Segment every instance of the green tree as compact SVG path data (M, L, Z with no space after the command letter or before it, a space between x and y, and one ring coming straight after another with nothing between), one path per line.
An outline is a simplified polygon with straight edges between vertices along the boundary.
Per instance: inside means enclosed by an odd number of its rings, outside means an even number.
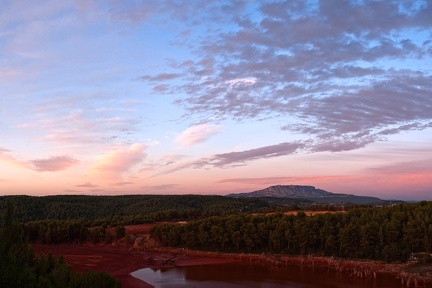
M126 236L126 228L123 226L118 226L115 228L116 238L119 239L120 239Z
M23 230L19 224L15 222L13 218L14 212L14 208L12 204L8 203L7 209L5 214L2 218L0 229L0 287L31 287L36 280L30 265L34 262L34 254L31 246L26 243L24 236Z
M7 210L0 222L0 287L5 288L19 288L23 287L36 288L55 288L59 287L76 288L92 287L93 288L116 288L120 287L120 283L106 273L102 273L86 272L84 275L73 273L70 267L64 262L62 258L52 256L51 254L36 257L31 247L25 238L24 227L13 220L14 211L12 203L8 203Z

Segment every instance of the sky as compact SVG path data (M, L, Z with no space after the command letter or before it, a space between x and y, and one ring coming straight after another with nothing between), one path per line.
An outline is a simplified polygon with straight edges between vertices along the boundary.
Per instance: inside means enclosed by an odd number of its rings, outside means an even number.
M34 195L73 194L104 195L135 194L227 194L253 191L275 185L310 185L330 192L372 196L385 199L432 200L432 0L383 1L353 0L291 1L97 0L0 0L0 195Z

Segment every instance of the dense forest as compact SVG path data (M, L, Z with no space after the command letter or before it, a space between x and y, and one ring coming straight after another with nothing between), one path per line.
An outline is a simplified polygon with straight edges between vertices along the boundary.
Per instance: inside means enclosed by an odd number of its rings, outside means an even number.
M6 211L7 203L11 203L15 208L19 227L30 241L47 244L92 242L93 243L109 243L113 241L115 236L107 231L107 227L122 227L129 224L148 223L159 221L174 221L198 219L216 215L269 211L276 209L274 205L270 205L263 201L256 199L239 199L220 196L188 195L134 195L112 196L87 196L63 195L61 196L46 196L42 197L26 196L0 196L0 213Z
M320 255L350 258L383 260L387 262L406 261L413 252L431 252L432 244L432 202L421 202L416 204L402 204L395 206L350 209L347 213L331 213L307 216L302 211L295 216L278 213L267 215L238 215L215 216L189 222L185 225L169 224L153 227L150 235L165 246L180 247L212 251L245 253L269 253L293 255Z
M41 197L19 196L0 196L0 209L3 214L7 209L6 202L10 202L16 209L19 222L15 225L29 241L50 244L71 242L76 243L109 243L124 236L124 225L158 221L187 221L185 225L173 224L166 224L155 227L151 230L151 236L164 246L181 247L211 251L247 253L267 253L291 255L313 255L382 260L388 262L405 262L411 253L432 251L432 202L424 202L381 207L352 207L346 211L308 216L300 211L296 216L275 212L287 208L269 204L265 201L251 198L241 199L218 196L186 195L128 195L126 196L51 196ZM333 206L310 206L319 209L328 209ZM109 227L115 227L116 235L107 231Z
M5 211L7 202L12 203L16 208L16 216L18 221L23 222L54 219L59 220L78 220L94 224L116 225L162 221L169 221L188 220L215 215L220 215L228 213L267 211L275 206L258 199L240 199L221 196L189 195L137 195L103 196L64 195L39 197L29 196L0 196L0 211Z
M74 273L62 258L52 256L52 254L36 256L27 240L21 225L14 221L13 212L13 206L9 205L0 220L0 287L7 288L24 287L47 288L54 287L85 288L89 287L98 288L103 288L120 287L120 283L106 273L102 272L97 273L88 271L81 273Z

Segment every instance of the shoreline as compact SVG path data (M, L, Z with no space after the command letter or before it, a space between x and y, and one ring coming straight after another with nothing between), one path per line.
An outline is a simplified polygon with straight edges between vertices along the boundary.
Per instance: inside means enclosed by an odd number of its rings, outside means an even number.
M395 264L383 263L378 261L368 260L357 260L331 257L313 256L303 256L297 255L293 256L266 254L225 253L206 251L190 250L183 248L160 247L151 249L162 253L169 253L173 255L186 255L190 257L214 257L224 259L229 259L232 261L242 261L256 263L267 263L274 266L293 265L311 267L322 267L334 270L356 278L364 280L369 279L374 280L381 275L390 275L400 280L401 287L432 287L432 273L427 273L427 276L423 276L419 273L403 271L410 265L405 263ZM180 267L182 266L174 263L173 267Z
M391 275L400 280L402 287L432 287L432 278L420 276L419 273L409 273L404 271L408 264L387 264L374 261L352 260L329 257L307 256L293 256L262 254L244 254L209 252L185 249L186 248L154 247L144 250L115 246L106 246L86 244L60 244L54 245L32 244L37 254L46 254L50 252L54 255L63 255L64 259L73 270L81 272L86 270L105 271L121 282L123 287L128 288L143 287L148 288L153 286L129 274L135 271L146 268L161 269L199 265L226 263L237 261L242 261L260 263L267 263L274 266L291 265L296 265L312 267L325 267L361 279L375 279L381 274Z
M130 275L133 271L148 267L146 257L129 249L125 249L120 247L92 245L86 244L57 244L53 245L39 244L31 244L37 255L51 253L56 256L62 255L65 261L74 271L83 272L86 270L103 271L111 275L122 284L122 287L128 288L153 288L153 286Z

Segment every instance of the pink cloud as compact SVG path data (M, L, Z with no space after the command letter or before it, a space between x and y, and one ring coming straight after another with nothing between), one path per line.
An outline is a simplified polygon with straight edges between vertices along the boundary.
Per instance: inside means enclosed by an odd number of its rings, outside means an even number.
M36 130L41 131L41 136L35 138L39 141L55 143L57 145L95 144L111 142L121 137L127 139L138 121L127 116L123 117L114 117L109 115L110 111L104 111L104 109L93 110L87 109L65 112L65 115L48 117L54 110L69 110L69 105L75 105L70 98L63 101L47 101L40 105L34 108L37 116L28 123L22 123L15 126L17 128L34 131ZM71 96L75 101L83 102L86 100L80 99L75 99Z
M79 163L79 161L69 156L55 156L45 159L41 159L31 160L30 162L34 166L34 170L43 172L46 171L51 171L51 172L63 170L75 164Z
M0 161L5 162L5 163L15 167L37 171L42 172L49 171L53 172L63 170L75 164L79 163L79 161L69 156L54 156L49 158L43 159L38 159L27 161L22 161L17 159L9 154L10 151L6 149L0 148Z
M200 169L207 166L211 166L221 168L240 166L244 166L247 162L260 159L264 159L289 155L294 154L305 146L304 144L295 142L293 143L284 142L278 144L261 147L242 151L217 154L209 157L202 158L192 161L182 162L176 163L167 170L163 171L152 176L153 177L164 175L190 168Z
M181 74L175 73L161 73L161 74L154 76L148 75L140 77L141 80L160 81L169 80L175 79L181 77Z
M145 151L146 147L145 145L137 143L127 146L121 146L114 150L103 155L97 156L97 161L93 168L96 173L97 177L105 181L112 181L112 183L126 183L126 181L123 181L122 175L127 172L128 172L136 165L140 163L145 159L146 155Z
M215 183L236 183L240 184L263 185L282 185L287 184L300 185L302 184L306 185L312 181L318 181L322 182L331 181L337 181L348 176L309 176L307 177L270 177L248 178L231 178L221 179Z
M8 82L13 81L20 77L24 74L20 69L14 68L0 68L0 81L4 83Z
M133 182L123 181L119 182L118 182L110 184L112 186L122 186L129 185L133 184Z
M284 131L305 134L308 144L306 148L312 152L329 151L333 152L355 150L404 131L423 130L431 127L431 79L429 66L421 64L416 68L401 63L421 60L426 64L431 56L431 41L430 37L432 4L426 1L420 5L407 5L394 2L346 1L336 7L332 1L318 1L314 6L301 1L267 1L253 4L243 1L228 5L217 3L181 7L171 6L160 11L188 24L198 20L179 17L179 11L190 9L189 13L206 19L201 25L217 25L218 21L237 25L229 34L223 31L203 34L201 40L191 44L200 54L183 62L170 64L172 69L162 74L146 75L139 79L153 85L156 80L164 80L158 91L170 94L184 92L187 97L180 98L175 102L186 108L188 114L200 115L204 121L210 114L222 119L246 121L272 117L280 119ZM255 8L255 17L245 14ZM215 11L228 11L233 12L220 14ZM402 61L387 61L398 58Z
M161 185L145 186L143 186L142 189L147 192L158 192L172 190L176 188L181 185L175 184L165 184Z
M180 135L176 137L175 142L179 144L184 147L190 146L197 143L201 143L206 141L213 135L221 132L222 130L220 127L207 124L198 124L200 125L195 125L188 128L180 134Z
M78 184L80 185L75 185L76 187L85 188L94 188L99 186L91 183L92 182L86 182L88 183Z
M165 155L161 160L165 166L173 164L182 159L188 156L181 154L167 154L169 155Z
M177 167L180 160L187 157L186 155L180 154L169 154L155 161L150 161L144 164L140 170L138 171L141 172L147 172L156 170L161 168L170 167ZM163 175L168 173L164 173L160 175Z
M27 162L21 161L17 159L10 155L9 154L10 151L6 149L0 148L0 162L3 162L14 167L22 168L27 169L31 169L30 165Z
M174 165L170 165L170 168L161 172L159 172L151 176L150 177L150 178L157 177L163 175L167 175L179 171L190 168L201 168L206 165L208 164L208 159L202 159L198 161L186 161L175 163Z
M222 167L232 165L242 165L247 162L253 160L269 158L290 155L296 153L300 149L304 148L304 144L295 142L292 143L284 142L278 144L266 146L261 147L243 151L235 152L231 152L219 154L214 155L210 161L204 164L210 164L216 167Z
M249 192L274 185L312 185L331 192L337 193L352 194L378 197L384 199L418 200L429 199L432 185L432 169L430 165L432 158L420 161L415 161L407 163L400 163L364 170L355 175L331 175L299 176L292 176L245 178L228 178L222 179L216 182L221 184L232 183L236 184L236 189L229 188L233 191L239 191Z

